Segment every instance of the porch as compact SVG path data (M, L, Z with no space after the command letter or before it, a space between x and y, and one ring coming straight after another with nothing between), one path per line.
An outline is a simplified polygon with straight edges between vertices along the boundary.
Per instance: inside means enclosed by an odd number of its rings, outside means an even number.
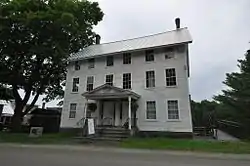
M140 97L139 95L129 90L125 90L117 87L111 86L107 84L103 84L105 85L100 86L89 92L84 93L83 95L86 99L87 100L84 111L84 117L89 118L94 118L96 127L103 127L124 128L130 130L134 127L136 127L136 120L137 122L136 113L137 106L136 102ZM95 111L89 109L88 106L89 107L91 103L95 103L97 107Z

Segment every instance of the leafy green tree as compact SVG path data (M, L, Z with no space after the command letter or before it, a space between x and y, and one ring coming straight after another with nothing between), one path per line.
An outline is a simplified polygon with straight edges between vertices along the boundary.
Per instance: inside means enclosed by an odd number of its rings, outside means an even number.
M45 94L48 101L61 94L62 90L61 82L65 80L67 60L68 56L93 43L96 34L93 31L93 26L103 19L103 14L97 2L92 2L85 0L1 0L0 5L0 84L10 86L15 102L15 107L12 125L12 130L17 132L20 128L21 120L24 115L29 112L30 108L33 107L40 95ZM34 97L29 107L25 111L23 109L33 94ZM24 96L19 94L20 90L24 90Z
M228 112L228 118L229 116L232 120L240 122L246 126L250 127L250 50L248 50L245 55L245 59L238 60L238 66L240 70L239 72L234 72L226 74L226 79L223 83L229 87L227 90L223 90L221 95L215 96L214 99L218 101L222 104L225 105L230 112Z

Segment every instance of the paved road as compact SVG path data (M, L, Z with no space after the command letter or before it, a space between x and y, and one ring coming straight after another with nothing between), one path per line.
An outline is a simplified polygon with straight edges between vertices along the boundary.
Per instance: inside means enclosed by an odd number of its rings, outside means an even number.
M244 159L236 157L237 158L227 157L214 157L217 155L209 156L184 155L177 153L179 152L168 153L157 151L158 152L152 151L120 150L115 150L102 148L96 151L96 148L92 147L84 149L60 148L52 148L30 147L10 146L6 146L0 145L0 166L26 166L30 165L39 166L141 166L139 165L146 166L220 166L224 165L229 166L250 166L250 157Z

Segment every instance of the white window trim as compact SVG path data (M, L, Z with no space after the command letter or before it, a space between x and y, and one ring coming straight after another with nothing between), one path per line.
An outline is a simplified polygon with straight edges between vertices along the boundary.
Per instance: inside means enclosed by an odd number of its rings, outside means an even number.
M81 69L80 61L74 61L73 69L74 71L80 71ZM77 70L76 69L76 63L78 63L79 69Z
M87 69L90 70L95 68L96 66L96 59L95 58L92 58L88 59L87 60ZM90 65L89 60L93 59L94 59L94 61L93 65L94 63L93 67L90 68Z
M72 80L71 91L72 94L78 94L80 90L80 77L72 77L71 80ZM79 78L78 91L76 92L77 91L73 91L73 79L75 78Z
M164 59L165 61L177 59L176 56L177 54L174 52L164 52ZM174 57L166 59L166 54L172 55Z
M165 85L166 88L177 88L178 86L178 78L177 69L174 67L168 67L164 69L164 73ZM176 85L171 86L167 86L166 77L166 70L169 69L173 69L174 68L175 69L176 81Z
M158 121L157 110L157 101L154 99L151 100L152 99L146 100L145 100L144 104L145 102L144 106L145 104L145 121L152 122L157 122ZM156 119L147 119L147 102L149 101L155 101L156 111Z
M71 102L73 103L69 103L69 110L68 115L68 119L75 119L77 116L77 111L78 103L77 103ZM76 104L76 108L75 112L76 110L75 117L73 118L70 117L70 113L71 109L70 108L71 104Z
M132 65L133 61L132 63L132 53L130 52L129 51L130 55L130 58L131 56L130 61L131 63L128 63L124 64L123 61L124 63L123 58L124 54L125 54L127 53L123 53L122 56L122 65Z
M113 67L114 67L114 62L115 58L114 55L110 55L106 56L105 64L106 62L105 66L106 68ZM113 56L113 65L109 66L108 67L107 62L108 56Z
M113 75L113 86L115 86L115 74L113 73L107 73L109 74L105 74L104 79L104 84L106 84L106 76L109 75Z
M155 89L157 85L156 84L156 70L154 69L150 70L152 69L148 70L146 70L145 73L145 78L144 76L145 84L145 89L151 90L149 89ZM148 84L146 83L147 79L146 72L148 71L154 71L155 82L155 86L153 87L147 87L146 85Z
M89 92L87 90L87 83L88 77L93 77L93 90L95 87L95 76L93 75L87 75L86 78L85 82L86 80L86 86L84 90L85 92Z
M121 79L122 77L121 82L121 89L123 89L123 74L130 73L131 75L131 89L124 89L127 90L132 90L133 88L133 76L132 72L125 72L121 74Z
M166 99L166 105L165 103L166 107L166 116L167 122L180 122L181 120L181 116L180 111L181 113L180 108L180 99L172 98L170 99ZM172 101L173 100L177 100L178 104L178 109L179 119L168 119L168 101Z

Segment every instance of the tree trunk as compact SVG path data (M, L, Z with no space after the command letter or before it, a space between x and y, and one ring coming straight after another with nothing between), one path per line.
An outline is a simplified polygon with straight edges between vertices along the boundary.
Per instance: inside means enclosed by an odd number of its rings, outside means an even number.
M23 117L22 113L23 107L24 106L20 106L16 105L16 107L14 111L14 115L12 116L11 131L14 132L21 132L21 125Z

